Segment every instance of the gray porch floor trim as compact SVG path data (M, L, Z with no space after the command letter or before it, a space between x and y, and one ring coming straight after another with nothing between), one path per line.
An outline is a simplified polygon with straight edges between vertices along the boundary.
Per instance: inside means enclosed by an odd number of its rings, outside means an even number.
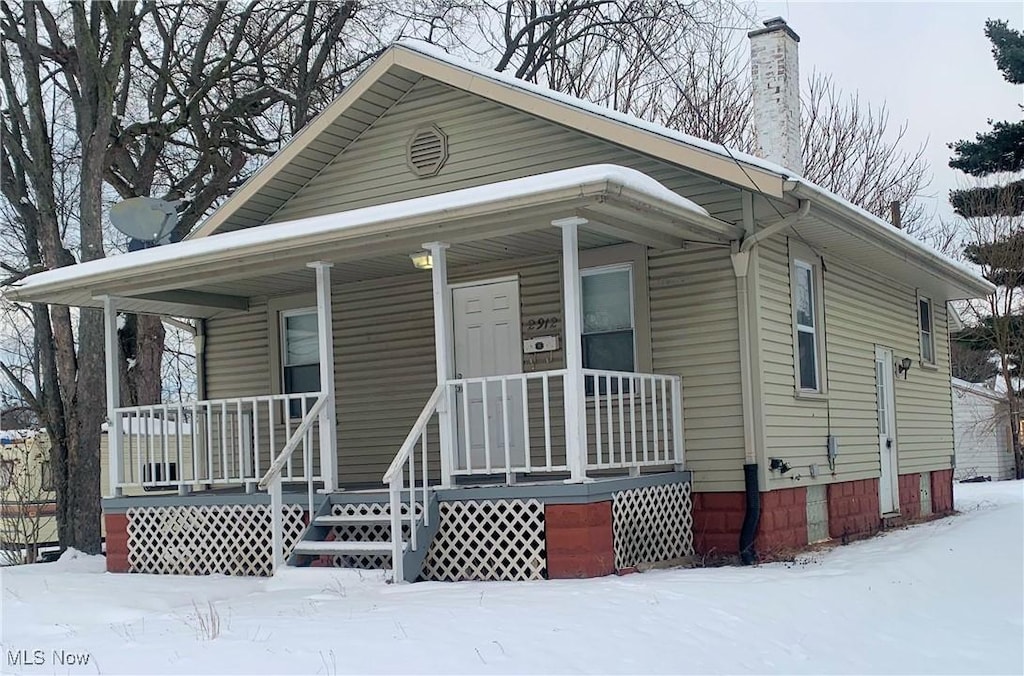
M692 481L690 471L672 471L662 473L642 475L638 477L600 477L584 483L540 483L494 486L463 487L437 490L437 495L440 502L452 502L474 500L513 499L535 499L546 504L581 504L606 501L611 500L614 493L625 490Z
M672 471L633 477L597 477L585 483L540 482L505 485L464 486L450 489L433 489L439 502L454 502L476 500L516 499L534 499L546 504L583 504L611 500L614 493L624 490L692 481L690 471ZM176 494L130 496L102 499L103 513L121 513L132 507L146 507L151 508L181 506L270 505L269 495L264 492L249 493L228 490L218 491L198 491L184 496ZM317 511L326 499L336 504L379 502L386 494L387 488L373 491L339 491L329 495L315 494L313 509ZM307 491L293 491L285 489L282 496L284 504L307 505Z
M103 513L119 513L134 507L144 507L148 508L182 506L270 505L270 498L268 494L261 491L252 494L234 491L199 491L183 496L176 494L129 496L114 498L104 498L101 503ZM282 502L286 505L294 504L306 506L308 501L308 495L305 490L301 492L284 490L282 494ZM314 494L314 510L318 509L328 496L320 494Z

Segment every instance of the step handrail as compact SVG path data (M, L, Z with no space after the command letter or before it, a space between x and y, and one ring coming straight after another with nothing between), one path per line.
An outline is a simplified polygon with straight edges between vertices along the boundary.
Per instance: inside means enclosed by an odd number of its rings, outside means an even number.
M420 435L437 409L440 399L447 385L438 385L434 390L389 467L382 479L382 483L389 484L396 475L400 474L402 466L407 460Z
M321 395L305 415L282 450L274 459L264 476L260 479L258 486L260 490L265 490L271 481L278 476L301 441L312 425L319 417L329 398L321 393ZM313 476L312 468L306 468L306 473L310 482Z
M418 544L417 526L421 518L425 525L429 525L428 482L428 451L427 426L435 413L441 413L440 403L447 388L447 382L437 385L382 479L389 491L390 522L392 554L392 580L397 583L404 580L404 562L405 544L402 532L402 492L404 488L404 468L409 467L409 495L408 518L410 529L409 550L416 551L419 545L428 547L429 543ZM422 479L422 509L420 518L416 516L416 472L414 451L419 441L422 451L421 465Z
M292 434L281 451L275 458L258 484L259 488L268 492L271 505L272 569L275 574L284 564L282 476L281 472L296 449L308 433L314 422L322 416L325 406L329 403L333 404L333 397L327 392L321 392L315 403L304 415L299 425ZM307 493L310 523L313 518L313 474L310 444L304 444L304 470L307 480ZM334 434L334 430L329 431Z

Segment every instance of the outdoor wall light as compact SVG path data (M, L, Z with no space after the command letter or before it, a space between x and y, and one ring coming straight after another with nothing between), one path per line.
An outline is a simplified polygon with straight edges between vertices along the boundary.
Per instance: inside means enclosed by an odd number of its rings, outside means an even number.
M424 250L411 254L410 257L415 268L422 270L428 270L432 269L433 265L432 257L431 253L425 250Z
M912 365L912 359L908 357L904 357L897 366L897 377L902 375L906 381L907 378L907 373L910 369Z

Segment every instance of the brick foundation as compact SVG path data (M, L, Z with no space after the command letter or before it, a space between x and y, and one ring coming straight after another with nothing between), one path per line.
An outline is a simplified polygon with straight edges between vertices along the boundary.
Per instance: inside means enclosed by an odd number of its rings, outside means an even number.
M933 515L941 515L950 513L954 510L953 493L953 469L931 471L931 477L932 509Z
M741 492L724 492L720 493L694 493L693 498L694 538L695 552L704 555L730 555L738 553L738 541L745 513L745 495Z
M128 541L127 528L128 522L127 515L122 513L107 513L103 515L106 537L106 568L108 572L119 573L125 573L129 572L128 555Z
M827 494L830 538L845 539L870 535L878 531L881 525L878 479L868 479L827 485Z
M900 507L900 516L902 520L915 520L921 517L920 474L915 473L898 476L898 487Z
M615 572L612 523L612 506L610 501L585 504L545 505L545 528L548 574L549 579L584 578L604 576Z
M804 548L808 543L806 508L806 486L768 492L761 495L761 517L757 534L757 551L763 556L776 552Z
M733 555L738 553L740 535L745 513L745 494L741 492L722 493L694 493L694 527L695 549L698 553L708 555ZM761 493L761 515L755 543L756 550L763 555L773 552L803 548L807 545L806 487L791 488Z

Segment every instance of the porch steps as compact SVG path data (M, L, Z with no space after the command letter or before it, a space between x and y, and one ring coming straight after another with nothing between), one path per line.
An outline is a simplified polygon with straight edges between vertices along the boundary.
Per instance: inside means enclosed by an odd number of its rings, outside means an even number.
M383 514L359 515L333 515L317 516L314 520L314 525L328 527L337 526L358 525L390 523L390 514L382 513Z
M332 493L324 502L293 549L287 563L291 566L327 565L340 567L389 568L393 549L391 538L390 494L386 491L373 490ZM439 513L437 498L431 490L428 495L426 506L422 504L422 493L417 491L417 508L420 513L429 515L429 525L424 525L422 518L416 521L417 549L411 548L408 517L403 518L403 541L401 545L405 581L415 581L419 576L426 553L438 529ZM403 503L408 504L409 493L403 492ZM346 514L346 505L352 511Z
M296 545L293 551L294 554L313 556L334 555L390 555L392 551L392 543L388 541L367 542L351 541L304 541ZM409 542L402 542L403 551L407 551Z

